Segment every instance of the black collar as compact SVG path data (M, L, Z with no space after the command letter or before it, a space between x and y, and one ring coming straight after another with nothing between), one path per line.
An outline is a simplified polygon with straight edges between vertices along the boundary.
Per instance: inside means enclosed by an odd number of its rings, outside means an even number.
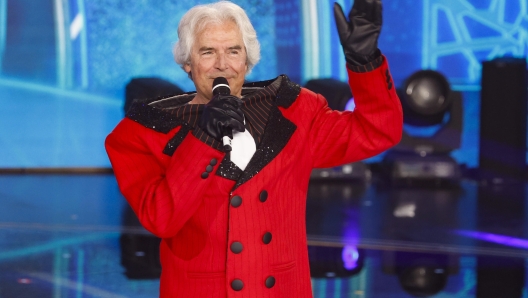
M179 94L147 99L135 99L132 105L126 114L126 117L146 127L162 133L167 133L175 127L186 124L181 119L168 112L167 109L172 109L188 103L194 98L196 92L188 92L183 94ZM286 75L282 75L274 79L265 81L248 83L244 84L242 92L243 96L248 95L258 89L263 88L280 80L280 85L275 100L275 104L280 107L289 108L296 99L301 89L299 85L290 81Z

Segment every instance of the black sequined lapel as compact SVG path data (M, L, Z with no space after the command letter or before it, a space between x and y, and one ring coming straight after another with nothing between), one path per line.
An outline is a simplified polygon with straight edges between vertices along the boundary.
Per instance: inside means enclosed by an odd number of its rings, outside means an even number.
M174 128L185 123L182 119L175 116L170 113L163 110L156 105L152 106L157 102L164 98L158 98L156 99L152 99L135 101L127 112L126 117L146 127L165 134ZM183 104L189 101L189 97L183 95L181 96L167 97L167 99L173 98L177 99L172 102L178 104Z
M184 139L191 130L191 127L186 123L184 123L181 127L179 131L172 137L166 145L163 151L163 153L169 156L172 156L177 148L183 141Z
M217 172L216 170L216 175L235 181L241 176L242 172L242 170L228 158L228 154L227 153L219 166Z
M289 120L283 116L279 109L275 106L271 108L269 119L261 142L255 153L248 164L245 170L237 181L234 190L238 187L249 180L259 172L277 156L286 145L295 131L297 126Z
M276 96L276 104L281 107L288 108L294 103L298 96L302 88L297 84L289 80L288 76L282 75L282 81Z
M170 130L183 123L181 119L159 109L150 106L146 103L137 103L130 108L126 116L128 118L146 127L162 133L168 133Z

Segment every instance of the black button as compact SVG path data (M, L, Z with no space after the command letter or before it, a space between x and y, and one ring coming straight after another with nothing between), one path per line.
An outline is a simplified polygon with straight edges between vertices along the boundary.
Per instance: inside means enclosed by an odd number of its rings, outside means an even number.
M243 246L241 242L233 242L230 247L231 251L236 254L238 254L243 251Z
M267 200L268 196L268 194L266 190L264 190L260 193L259 198L259 199L261 202L265 202Z
M388 87L389 90L391 90L393 86L393 83L391 82L389 82Z
M206 172L210 173L211 171L212 173L213 167L214 166L209 165L206 167Z
M204 179L208 178L209 174L210 173L204 172L201 174L201 178Z
M217 164L217 160L218 159L215 158L211 159L210 164L210 165L215 166Z
M272 288L275 284L275 278L272 276L271 276L267 278L265 282L265 286L268 288Z
M237 196L232 197L231 200L231 205L236 208L237 207L239 207L242 203L242 199L241 197L237 195Z
M270 232L266 232L263 237L262 240L264 244L269 244L271 242L272 238L272 234Z
M242 281L243 280L237 279L236 279L232 281L231 286L233 290L238 291L242 290L242 289L244 285Z

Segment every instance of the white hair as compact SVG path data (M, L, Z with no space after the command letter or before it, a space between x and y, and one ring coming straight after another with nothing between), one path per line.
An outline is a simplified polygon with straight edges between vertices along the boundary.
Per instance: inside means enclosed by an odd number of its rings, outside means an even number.
M195 40L196 34L211 24L221 24L227 21L233 21L240 30L246 51L247 58L246 62L248 67L248 74L260 59L260 45L257 39L257 34L244 10L237 5L228 1L220 1L215 3L203 5L198 5L190 9L182 18L178 27L178 39L173 48L173 53L175 61L183 68L185 65L190 63L191 51Z

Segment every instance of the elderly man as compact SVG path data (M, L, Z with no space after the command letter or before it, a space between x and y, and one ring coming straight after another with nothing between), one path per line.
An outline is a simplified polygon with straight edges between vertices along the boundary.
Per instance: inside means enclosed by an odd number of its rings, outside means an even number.
M107 139L106 146L120 189L145 228L162 239L160 248L162 270L160 297L312 297L308 259L305 222L305 203L311 169L319 167L330 167L371 157L396 144L402 135L402 112L385 59L377 48L377 40L381 27L381 0L356 0L348 21L339 5L335 5L336 22L347 63L350 85L355 96L355 112L332 111L322 96L300 87L283 75L269 81L244 84L244 77L259 60L259 44L254 30L244 11L238 6L226 1L194 7L183 16L178 29L179 40L174 49L175 58L195 84L197 92L136 102ZM214 78L225 77L231 93L213 95L212 86ZM222 142L224 136L232 137L232 151L227 151Z

